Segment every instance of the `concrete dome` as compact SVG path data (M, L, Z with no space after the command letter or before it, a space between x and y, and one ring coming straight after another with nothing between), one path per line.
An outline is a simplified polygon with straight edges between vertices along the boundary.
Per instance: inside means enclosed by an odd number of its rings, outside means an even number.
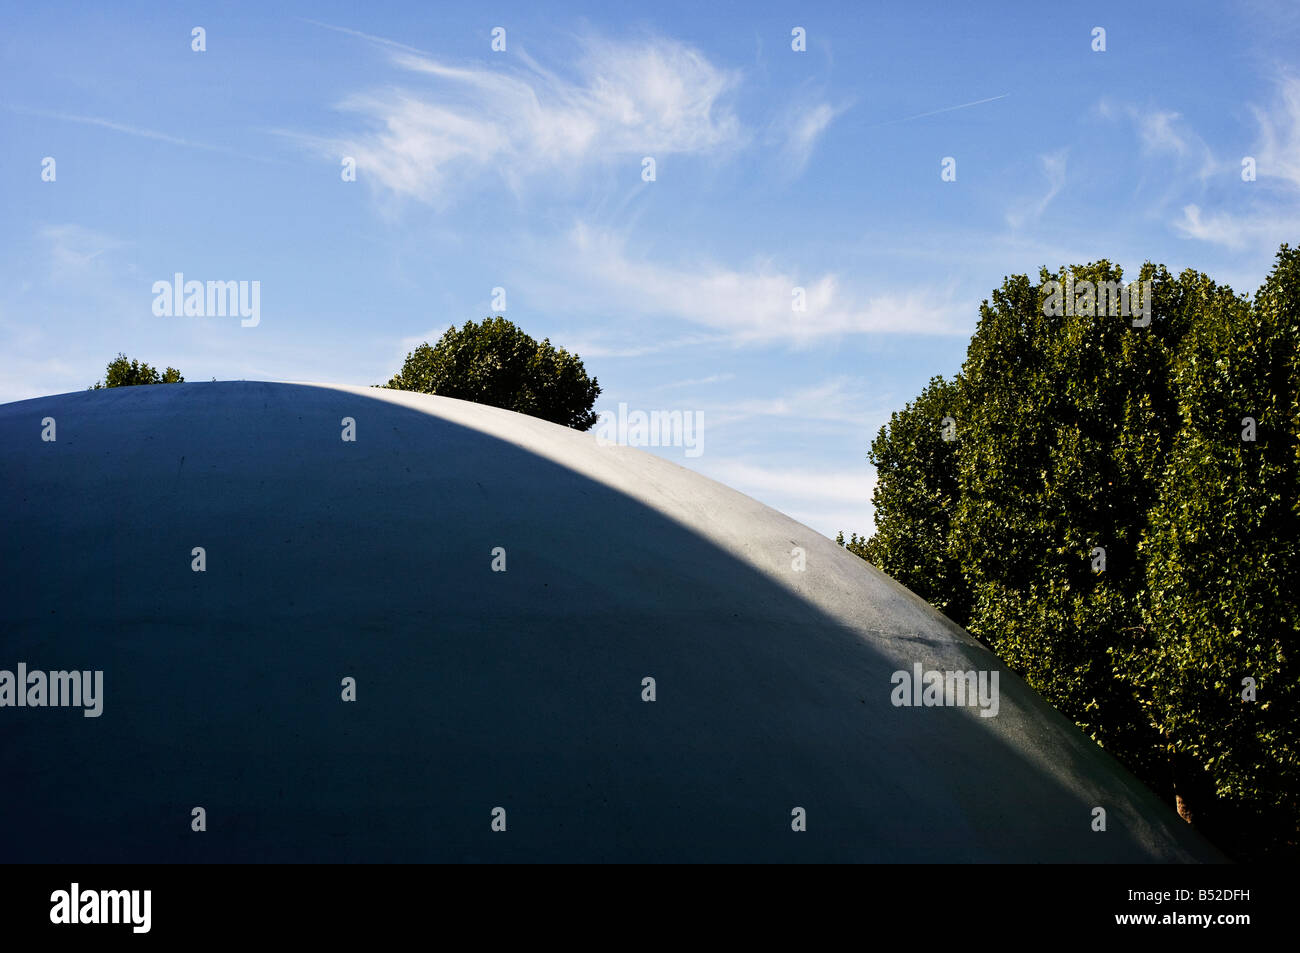
M0 861L1181 861L1222 859L1166 806L957 626L858 558L782 514L671 462L525 416L455 400L374 389L279 383L231 382L131 387L55 396L0 405L4 629L1 671L103 671L98 718L71 707L0 706ZM922 671L999 673L997 705L895 705L918 664ZM193 808L204 808L207 831L191 830ZM355 419L355 442L341 440L344 416ZM505 549L506 572L493 571L494 548ZM506 831L493 831L494 808L504 808ZM344 701L344 678L355 679L355 701ZM1106 830L1093 830L1096 807L1105 809Z

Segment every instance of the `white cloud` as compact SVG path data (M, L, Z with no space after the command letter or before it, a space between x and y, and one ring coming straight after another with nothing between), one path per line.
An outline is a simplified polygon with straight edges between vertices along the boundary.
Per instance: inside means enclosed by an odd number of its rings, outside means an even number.
M1257 107L1251 107L1259 126L1259 141L1253 146L1258 184L1234 182L1235 188L1251 190L1241 194L1250 211L1203 211L1198 204L1185 204L1172 226L1183 236L1236 250L1249 249L1271 252L1284 241L1294 241L1300 217L1300 79L1284 77L1280 80L1277 101L1271 113ZM1240 158L1225 164L1238 174Z
M796 176L802 173L822 136L836 118L847 110L848 106L832 107L829 103L817 101L817 97L801 97L777 116L768 129L767 142L778 147L781 161L789 175Z
M1166 110L1141 110L1131 105L1119 106L1104 100L1096 108L1103 118L1127 117L1135 123L1143 154L1149 157L1173 156L1175 168L1185 168L1197 162L1200 189L1189 195L1191 183L1177 181L1166 168L1162 177L1169 183L1166 198L1158 203L1162 216L1172 204L1177 211L1170 224L1174 231L1185 238L1215 244L1234 251L1271 252L1282 242L1294 240L1296 225L1300 218L1300 102L1300 78L1280 77L1276 105L1269 111L1251 106L1260 130L1258 140L1247 149L1240 146L1222 160L1217 160L1208 144L1184 123L1179 113ZM1255 156L1258 183L1242 183L1239 178L1243 155ZM1202 208L1208 196L1224 193L1232 197L1219 208ZM1205 189L1212 179L1221 187L1218 194Z
M737 486L742 484L763 493L787 496L799 496L812 500L851 503L870 498L874 477L866 465L859 469L835 471L823 469L787 468L783 469L756 465L736 460L719 460L708 465L710 474L722 474L730 485Z
M743 461L712 458L707 456L691 462L693 468L778 510L832 539L838 531L868 533L874 530L871 501L876 475L869 466L848 469L777 467Z
M801 171L809 159L818 139L828 127L835 116L835 110L826 103L822 103L802 111L792 120L785 150L796 172Z
M664 384L659 386L658 390L700 386L729 381L735 378L734 373L724 373L720 374L710 375L702 378L688 379Z
M1140 142L1144 150L1149 153L1173 152L1181 156L1186 155L1191 149L1191 143L1188 135L1181 133L1175 128L1181 114L1170 111L1152 111L1141 115L1134 110L1130 113L1136 124Z
M622 235L580 224L571 231L568 244L555 254L551 273L568 275L562 286L575 287L597 300L603 309L625 314L676 318L721 333L729 343L783 342L800 344L841 334L902 333L942 335L970 333L958 308L933 289L882 290L865 294L846 289L837 274L798 275L764 260L745 270L710 264L672 265L628 255ZM806 311L793 310L795 288L803 288Z
M1182 217L1173 223L1175 230L1185 237L1223 246L1235 250L1255 248L1265 251L1275 250L1284 241L1294 242L1298 219L1296 215L1266 213L1242 216L1224 212L1204 214L1199 206L1190 203L1183 208Z
M625 336L602 334L598 336L584 336L580 332L562 336L567 349L585 358L638 358L683 348L700 348L727 343L725 337L718 335L691 334L682 336L670 337L639 335L630 340Z
M1060 191L1065 184L1068 149L1063 149L1054 153L1039 156L1045 175L1048 181L1048 191L1043 197L1035 202L1009 211L1006 217L1009 225L1016 228L1040 218L1050 203Z
M1183 207L1183 217L1174 223L1174 228L1186 237L1221 244L1236 248L1245 244L1241 223L1228 216L1212 216L1203 219L1201 208L1193 203Z
M1257 173L1260 178L1278 178L1295 189L1300 189L1300 78L1285 78L1279 84L1279 101L1273 116L1257 107L1252 108L1260 128L1260 141L1256 151Z
M637 42L583 41L569 80L543 68L521 51L486 66L455 67L405 49L389 50L390 62L413 78L432 80L433 89L400 88L352 95L339 108L362 117L369 129L333 140L309 139L332 155L352 155L364 176L398 197L434 202L446 198L451 189L486 171L500 176L514 189L531 176L576 173L588 165L632 157L706 153L713 157L744 142L741 124L724 100L739 82L739 73L715 67L697 50L674 40L650 39Z
M126 247L128 243L109 235L81 225L70 223L41 226L37 233L45 247L51 280L61 283L67 291L73 281L80 287L106 292L109 278L117 276L118 268L109 264L106 258L110 253Z
M22 400L54 393L65 393L85 388L88 384L84 370L61 358L35 355L20 355L6 347L5 374L0 376L0 403Z
M807 423L830 423L847 425L855 430L863 428L868 420L882 416L882 411L868 411L867 404L870 397L858 379L839 377L818 384L772 397L745 398L706 406L706 411L715 422L722 424L758 418L776 418Z
M1180 113L1168 110L1152 109L1141 109L1131 104L1119 105L1103 99L1096 105L1096 111L1102 118L1111 119L1125 117L1133 123L1143 156L1174 155L1180 164L1198 163L1196 177L1203 181L1223 169L1216 161L1208 144L1193 130L1187 127Z

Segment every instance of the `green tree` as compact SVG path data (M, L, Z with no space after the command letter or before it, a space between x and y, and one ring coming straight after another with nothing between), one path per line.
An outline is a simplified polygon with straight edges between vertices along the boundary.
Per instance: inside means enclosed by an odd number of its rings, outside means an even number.
M107 365L104 382L97 382L88 389L100 389L113 387L185 382L180 372L176 368L168 367L161 374L152 366L126 357L124 353L119 352L118 356Z
M881 428L870 448L869 459L878 474L872 498L877 529L869 541L854 534L846 544L841 533L836 542L862 556L963 626L968 623L969 591L957 560L949 553L950 522L956 508L958 489L956 448L959 437L960 397L955 383L935 376L917 399L891 415L889 424Z
M1300 845L1300 556L1300 264L1300 252L1283 245L1274 269L1252 302L1205 281L1197 288L1196 319L1173 367L1179 423L1146 539L1147 623L1138 637L1113 652L1171 757L1179 813L1249 854L1294 850Z
M869 456L877 468L877 530L870 539L839 540L964 624L1052 703L1178 807L1180 813L1238 856L1294 852L1300 844L1300 548L1300 253L1283 246L1277 265L1252 302L1191 269L1174 278L1165 268L1146 263L1137 279L1151 284L1144 315L1110 314L1097 290L1119 288L1122 272L1107 261L1006 279L983 306L961 373L949 384L937 378L876 437ZM936 420L953 416L957 438L945 445L936 440ZM1064 309L1059 293L1069 277L1077 297ZM953 602L966 599L965 619Z
M984 306L958 384L967 413L961 431L958 497L951 545L973 594L970 628L1055 706L1157 788L1167 785L1168 764L1157 754L1155 733L1127 686L1118 679L1109 651L1142 624L1143 571L1136 550L1158 491L1173 422L1167 375L1171 337L1176 345L1186 289L1163 269L1145 265L1138 281L1151 281L1150 324L1136 328L1127 316L1079 299L1066 309L1050 292L1067 289L1117 287L1123 278L1121 270L1104 261L1041 275L1037 286L1023 276L1010 277Z
M588 377L580 357L555 347L546 339L539 343L502 316L449 328L434 346L424 343L409 353L400 371L388 382L387 387L467 400L516 411L580 430L589 430L598 420L592 408L601 391L597 379Z

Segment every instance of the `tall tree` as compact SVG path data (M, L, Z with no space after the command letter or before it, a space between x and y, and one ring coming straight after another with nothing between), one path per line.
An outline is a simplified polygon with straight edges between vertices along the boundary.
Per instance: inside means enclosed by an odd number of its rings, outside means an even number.
M589 430L598 420L592 408L601 391L597 379L588 377L580 357L555 347L546 339L540 343L501 316L448 329L434 346L424 343L408 354L401 370L388 382L387 387L474 401L527 414L581 430Z
M1119 315L1109 305L1124 276L1107 261L1006 279L986 302L960 374L950 383L936 379L877 436L870 451L878 472L876 534L844 543L965 624L1050 701L1232 852L1244 856L1300 850L1300 493L1300 253L1283 245L1275 268L1252 302L1191 269L1174 278L1165 268L1146 263L1137 278L1151 288ZM955 420L956 440L940 445L935 421L947 413ZM967 599L965 618L952 606L955 598Z
M1283 245L1272 272L1252 303L1206 281L1197 288L1196 319L1173 367L1179 424L1146 541L1148 623L1138 638L1115 653L1170 754L1180 814L1247 847L1300 847L1300 514L1300 252Z
M966 409L959 467L959 501L954 519L952 547L971 586L974 606L970 627L1064 713L1153 782L1160 783L1166 765L1153 754L1154 735L1128 689L1118 680L1108 651L1141 623L1141 597L1145 581L1136 552L1159 482L1172 423L1166 375L1170 335L1177 336L1184 290L1164 269L1144 266L1138 281L1150 281L1149 324L1141 314L1111 313L1110 297L1099 307L1096 289L1122 287L1122 271L1103 261L1041 275L1037 286L1021 275L1009 278L984 307L958 383Z

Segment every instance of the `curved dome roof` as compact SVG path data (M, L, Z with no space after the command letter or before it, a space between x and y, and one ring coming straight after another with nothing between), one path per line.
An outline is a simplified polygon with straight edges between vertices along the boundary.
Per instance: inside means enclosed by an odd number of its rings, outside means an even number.
M4 627L0 669L103 671L100 717L52 707L0 707L0 776L0 815L17 819L0 842L0 859L19 861L425 860L724 861L1177 861L1222 859L1162 803L964 631L859 558L777 511L669 461L522 415L462 401L376 389L281 383L231 382L114 388L0 405ZM994 704L900 705L919 671L974 672L972 684L999 690ZM191 831L192 808L205 808L207 832ZM341 439L343 417L355 419L355 442ZM54 418L55 440L41 440L44 418ZM343 701L345 678L355 679L355 701ZM1106 830L1093 830L1096 807L1105 809ZM203 548L205 571L193 571L195 547ZM492 830L500 806L507 830Z

